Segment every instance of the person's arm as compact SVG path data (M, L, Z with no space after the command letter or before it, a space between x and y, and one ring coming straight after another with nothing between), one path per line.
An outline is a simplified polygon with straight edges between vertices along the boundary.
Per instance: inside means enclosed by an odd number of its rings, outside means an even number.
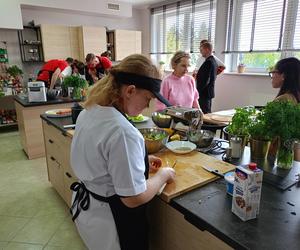
M169 167L164 167L159 170L154 176L149 178L146 182L147 183L147 187L146 191L140 194L134 196L126 197L122 197L121 200L127 207L132 208L137 207L150 201L158 192L164 183L170 183L174 181L175 177L175 171L173 168Z
M200 106L198 101L199 97L199 95L198 91L196 87L196 84L193 78L191 79L192 81L193 91L194 97L193 101L192 108L195 108L200 109Z
M49 89L53 89L58 78L61 72L61 69L59 68L57 68L52 75L51 80L50 86Z

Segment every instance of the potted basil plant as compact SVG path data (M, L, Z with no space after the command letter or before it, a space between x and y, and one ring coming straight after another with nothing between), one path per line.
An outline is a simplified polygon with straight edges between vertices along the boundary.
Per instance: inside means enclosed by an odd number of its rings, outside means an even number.
M228 126L224 128L225 139L229 140L229 142L232 137L237 137L241 138L242 142L242 151L248 142L249 136L249 128L252 123L253 117L255 115L256 109L253 107L244 107L242 108L236 108L235 111L236 111L233 117L232 116L232 120ZM227 138L226 137L227 134Z
M85 95L83 95L88 86L87 81L78 76L72 75L73 76L68 76L64 78L62 85L63 88L67 88L68 89L72 88L72 95L69 97L76 99L80 99Z
M265 115L264 110L258 112L249 127L250 143L251 158L261 159L266 158L266 157L268 153L271 141L271 137L269 123Z

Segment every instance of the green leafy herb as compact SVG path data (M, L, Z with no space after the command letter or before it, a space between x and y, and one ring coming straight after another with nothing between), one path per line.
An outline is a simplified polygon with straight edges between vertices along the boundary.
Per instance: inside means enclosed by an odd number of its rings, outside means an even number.
M251 126L253 117L254 116L256 111L254 107L245 107L243 108L237 108L235 109L236 111L233 117L231 122L228 127L228 132L233 135L240 135L238 136L245 135L249 135L249 127Z
M65 87L69 87L80 88L82 89L87 87L88 86L86 80L82 79L81 77L72 75L73 76L68 76L64 78L62 86L63 85Z
M23 75L23 71L16 65L13 65L7 68L7 73L13 77L20 76L18 75Z

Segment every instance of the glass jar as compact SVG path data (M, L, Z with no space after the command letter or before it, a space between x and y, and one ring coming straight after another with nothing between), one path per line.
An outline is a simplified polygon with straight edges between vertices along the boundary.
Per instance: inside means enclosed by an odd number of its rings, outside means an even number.
M239 137L231 137L230 139L231 155L232 158L239 158L241 157L242 149L242 139Z

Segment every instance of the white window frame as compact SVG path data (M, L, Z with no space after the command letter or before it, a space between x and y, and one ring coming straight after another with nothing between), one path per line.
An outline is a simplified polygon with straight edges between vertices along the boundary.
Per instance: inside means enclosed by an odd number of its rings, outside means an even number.
M297 14L298 6L300 0L296 1L297 0L289 0L287 5L286 14L287 18L285 23L290 22L293 26L295 29ZM242 7L238 6L239 1L236 1L233 6L234 24L234 28L232 29L233 33L231 37L231 42L235 42L239 33L239 28L240 20L238 15L236 15L237 9ZM294 38L295 30L293 30L292 34L289 34L288 29L288 25L285 25L283 35L284 33L282 44L283 44L283 48L289 46L287 47L292 47ZM230 53L225 55L226 59L226 62L230 62L230 64L229 71L233 72L236 71L236 66L237 68L239 54L238 53L234 53L230 54ZM266 68L247 67L246 65L246 69L245 72L252 73L267 73ZM295 52L291 51L281 51L281 54L280 59L288 57L295 56ZM251 1L253 0L248 0ZM273 52L268 52L271 53Z

